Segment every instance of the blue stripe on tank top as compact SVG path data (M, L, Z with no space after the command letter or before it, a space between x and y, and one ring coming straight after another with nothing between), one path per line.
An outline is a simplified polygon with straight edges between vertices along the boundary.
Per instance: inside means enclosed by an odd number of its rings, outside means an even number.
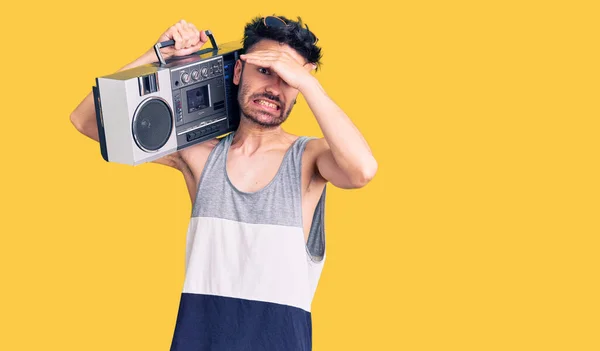
M182 293L172 345L170 351L259 351L309 351L312 347L311 314L299 308L273 303L210 295Z

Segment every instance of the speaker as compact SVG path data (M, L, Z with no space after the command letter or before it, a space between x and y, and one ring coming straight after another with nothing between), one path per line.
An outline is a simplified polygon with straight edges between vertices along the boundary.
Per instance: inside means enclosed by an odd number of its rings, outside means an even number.
M171 90L171 75L169 69L148 65L96 78L96 84L93 88L102 157L107 161L132 165L136 165L152 161L176 151L177 145L175 130L175 116L173 108L173 96Z

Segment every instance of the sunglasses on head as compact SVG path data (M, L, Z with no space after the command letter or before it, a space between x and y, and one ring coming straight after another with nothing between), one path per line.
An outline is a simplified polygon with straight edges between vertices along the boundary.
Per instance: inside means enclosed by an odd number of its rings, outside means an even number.
M270 27L284 27L288 25L284 20L276 16L267 16L263 18L263 23L267 28ZM318 41L318 38L308 29L308 25L305 25L307 30L310 35L314 38L313 45L316 45Z

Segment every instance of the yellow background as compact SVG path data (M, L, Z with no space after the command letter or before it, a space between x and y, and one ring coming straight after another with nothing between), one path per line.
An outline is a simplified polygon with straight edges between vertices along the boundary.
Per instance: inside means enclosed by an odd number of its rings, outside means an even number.
M364 189L345 191L329 187L326 223L328 258L313 306L314 350L600 350L600 274L599 103L599 12L593 1L365 1L354 5L321 1L270 2L112 1L91 2L14 2L2 5L1 127L0 350L169 350L183 279L185 234L191 208L182 177L175 170L152 164L133 167L103 162L98 144L75 131L68 116L90 90L95 77L114 72L147 50L167 27L183 18L203 29L211 29L219 42L241 39L243 24L257 14L300 15L318 35L324 51L324 68L317 74L323 86L363 132L380 164L376 178ZM284 126L295 134L322 135L303 99Z

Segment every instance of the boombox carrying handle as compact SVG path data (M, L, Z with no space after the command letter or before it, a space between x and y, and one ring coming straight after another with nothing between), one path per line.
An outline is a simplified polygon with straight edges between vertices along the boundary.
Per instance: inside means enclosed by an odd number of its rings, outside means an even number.
M171 46L175 45L175 40L170 40L166 41L160 42L154 45L154 50L161 65L165 65L166 63L159 49L163 47ZM207 48L201 50L194 54L203 54L212 51L218 50L217 44L211 31L209 30L204 31L212 43L212 48Z

